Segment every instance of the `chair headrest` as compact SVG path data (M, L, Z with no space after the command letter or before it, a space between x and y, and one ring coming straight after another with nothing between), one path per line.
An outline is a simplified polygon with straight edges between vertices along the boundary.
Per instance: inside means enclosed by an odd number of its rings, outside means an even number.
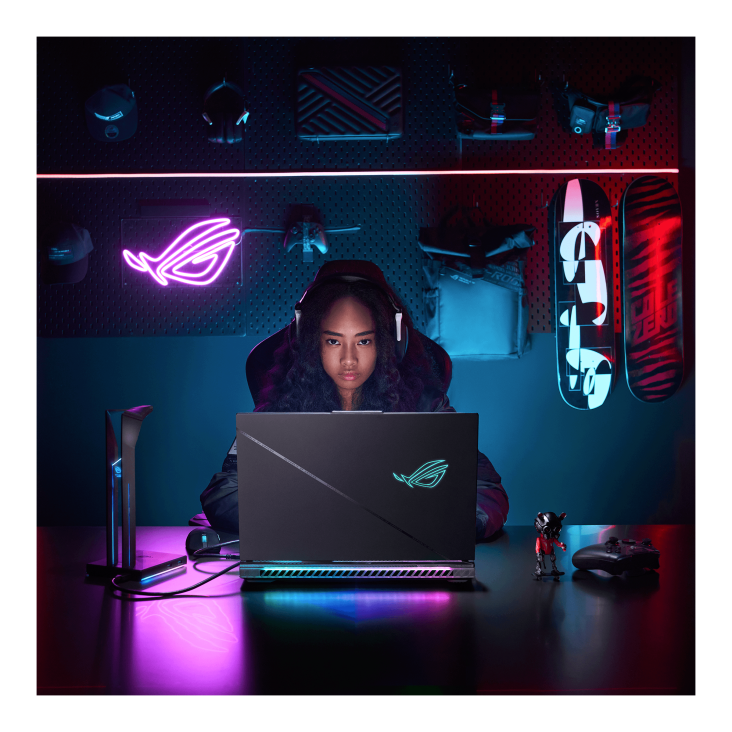
M329 282L354 281L363 280L374 284L384 290L386 294L392 297L393 292L387 282L381 269L375 264L366 260L333 260L323 264L319 269L313 281L300 298L301 303L310 290Z

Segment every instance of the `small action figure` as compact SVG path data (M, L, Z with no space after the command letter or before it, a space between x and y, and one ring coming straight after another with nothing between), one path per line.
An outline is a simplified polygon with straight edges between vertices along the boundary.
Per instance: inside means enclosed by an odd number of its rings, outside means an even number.
M561 547L566 552L566 545L558 540L562 527L562 521L567 515L563 512L558 518L554 512L539 513L533 523L539 535L536 541L536 569L534 575L535 581L547 576L552 576L556 582L564 572L557 571L554 545ZM549 573L542 571L542 562L546 570L545 559L546 554L550 554L553 570Z

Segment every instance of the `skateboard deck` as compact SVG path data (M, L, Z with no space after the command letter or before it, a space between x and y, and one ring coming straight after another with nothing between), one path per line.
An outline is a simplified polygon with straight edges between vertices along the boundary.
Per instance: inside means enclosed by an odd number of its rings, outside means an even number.
M601 406L612 390L615 378L615 339L612 303L613 282L612 221L610 204L603 190L595 183L582 179L573 179L560 188L555 197L553 216L554 258L554 302L556 318L557 362L559 391L565 402L576 409L587 410Z
M624 193L622 201L622 244L625 356L625 368L629 389L634 396L643 402L658 402L666 400L676 392L682 381L684 368L682 318L682 215L678 194L667 180L653 176L643 176L630 184Z

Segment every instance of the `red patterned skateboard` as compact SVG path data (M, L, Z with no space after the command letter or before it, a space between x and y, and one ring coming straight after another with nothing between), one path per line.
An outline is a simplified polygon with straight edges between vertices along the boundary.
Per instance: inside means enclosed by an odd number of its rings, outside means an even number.
M667 180L653 176L644 176L629 184L622 198L622 247L626 376L630 391L638 399L645 402L658 402L666 400L676 392L682 381L684 366L682 320L682 215L678 194Z

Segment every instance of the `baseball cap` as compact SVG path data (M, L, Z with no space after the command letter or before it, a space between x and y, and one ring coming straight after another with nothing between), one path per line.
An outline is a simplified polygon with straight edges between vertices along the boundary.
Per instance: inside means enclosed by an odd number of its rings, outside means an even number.
M137 105L134 93L127 85L114 85L103 87L86 100L85 105L86 120L89 131L94 138L101 141L122 141L128 139L135 133L137 126Z
M91 238L87 230L74 224L66 222L57 222L48 227L41 236L41 259L43 280L47 284L67 284L80 282L86 274L88 269L88 255L93 249Z

